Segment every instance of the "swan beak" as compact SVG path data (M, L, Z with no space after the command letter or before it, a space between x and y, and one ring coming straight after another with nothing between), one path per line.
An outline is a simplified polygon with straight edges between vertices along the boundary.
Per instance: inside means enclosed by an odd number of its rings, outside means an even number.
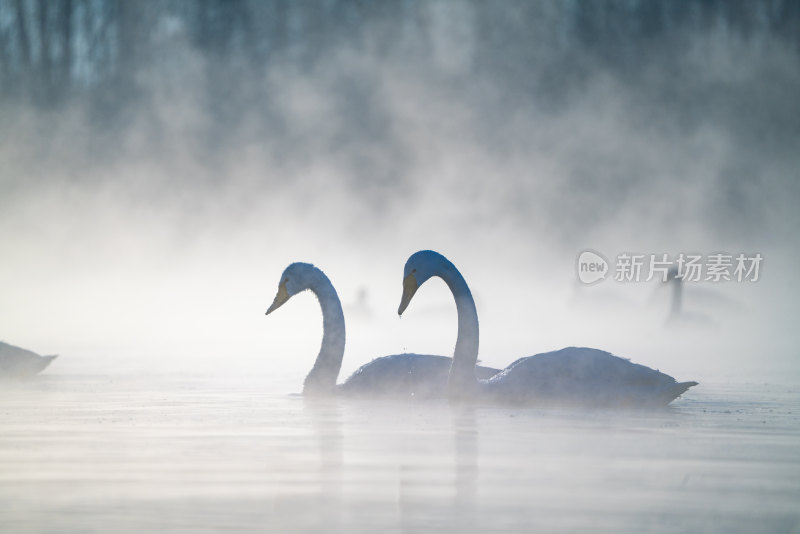
M288 301L290 297L286 288L285 282L280 282L279 289L275 297L273 302L266 312L266 316L272 312Z
M418 288L417 280L413 273L406 276L403 281L403 292L400 305L398 309L398 315L401 315L406 309Z

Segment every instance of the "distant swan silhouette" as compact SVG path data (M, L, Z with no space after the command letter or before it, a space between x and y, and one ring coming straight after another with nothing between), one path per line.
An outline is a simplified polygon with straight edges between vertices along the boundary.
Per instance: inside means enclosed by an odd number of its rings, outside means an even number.
M499 373L485 381L477 378L473 369L478 356L479 328L476 307L468 286L457 268L442 255L426 249L410 256L404 268L403 292L398 314L403 314L420 285L433 276L438 276L446 282L455 299L458 316L458 335L448 385L448 394L451 399L526 404L551 404L608 407L650 407L667 405L697 382L678 383L668 375L597 349L572 347L518 359Z
M31 351L26 350L0 341L0 377L12 377L17 378L33 376L47 367L57 356L55 355L45 356L41 356Z
M282 274L277 294L265 314L270 314L299 292L310 290L318 298L323 316L323 334L321 348L313 367L305 379L303 393L307 396L324 396L339 393L343 394L421 398L442 397L446 395L449 371L452 359L444 356L413 354L400 354L381 357L363 365L341 385L336 384L343 358L345 343L345 321L340 300L331 282L320 269L311 264L297 262L288 266ZM475 371L484 379L498 373L497 369L478 366Z

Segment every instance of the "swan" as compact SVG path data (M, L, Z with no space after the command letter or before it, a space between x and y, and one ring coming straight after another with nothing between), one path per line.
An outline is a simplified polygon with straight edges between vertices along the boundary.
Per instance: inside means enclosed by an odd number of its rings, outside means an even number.
M444 356L413 354L399 354L380 357L361 366L341 385L336 384L343 358L345 345L345 323L341 302L331 282L322 270L309 263L296 262L289 265L282 274L274 301L266 311L267 316L277 309L298 293L309 290L318 298L323 318L323 336L320 350L313 367L304 380L303 395L308 396L326 396L338 393L360 395L429 398L446 396L448 375L452 359ZM500 370L477 366L476 373L483 378L488 378Z
M741 311L742 307L739 303L713 290L701 288L694 284L688 292L684 277L679 273L678 269L674 267L668 270L666 284L671 287L670 311L665 322L665 326L672 327L702 329L719 326L717 319L725 320L727 313ZM688 309L684 304L684 294L687 297L690 305ZM713 315L699 309L702 308L713 311Z
M42 356L30 351L0 341L0 377L15 377L15 378L32 376L38 373L47 367L57 356L56 355Z
M694 382L677 383L671 376L597 349L578 347L570 347L551 352L520 358L489 379L479 379L472 370L478 356L479 340L479 327L476 307L467 283L454 265L439 253L427 249L412 254L405 265L402 296L398 314L402 315L419 287L431 277L438 276L446 282L455 299L458 317L458 336L448 382L448 396L453 400L464 400L513 403L519 404L638 407L664 406L698 383Z

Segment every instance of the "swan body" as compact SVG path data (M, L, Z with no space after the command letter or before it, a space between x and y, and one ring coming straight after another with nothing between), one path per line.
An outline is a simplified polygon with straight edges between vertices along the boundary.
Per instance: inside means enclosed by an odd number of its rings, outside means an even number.
M458 313L458 338L448 382L448 396L455 400L544 405L572 405L598 407L644 407L665 406L697 382L679 383L668 375L597 349L571 347L551 352L520 358L490 379L480 379L472 370L478 356L478 318L473 298L465 280L453 264L443 256L433 251L421 251L412 255L407 261L404 272L403 293L398 313L403 313L420 285L433 276L438 276L446 282L454 296Z
M0 341L0 377L9 377L18 378L27 377L35 375L47 367L57 356L55 355L41 356L31 351L23 349Z
M444 356L404 353L380 357L365 364L355 371L339 388L341 392L354 394L371 393L399 397L412 396L416 398L438 398L446 395L448 381L452 358ZM478 378L485 379L495 375L500 370L476 365L475 373Z
M610 407L650 407L665 406L697 382L679 383L669 375L598 349L579 347L569 347L563 349L518 359L497 375L484 382L478 382L485 397L491 400L525 404L545 405L550 404Z
M331 282L320 269L311 264L298 262L290 265L284 270L275 299L266 313L270 314L297 293L307 290L312 291L319 301L323 317L323 337L320 351L311 370L304 381L303 393L307 396L325 396L338 394L371 396L428 398L445 396L452 359L444 356L413 354L397 354L378 358L361 366L341 385L336 384L343 358L346 338L344 317L340 300ZM487 378L500 370L478 366L475 372Z

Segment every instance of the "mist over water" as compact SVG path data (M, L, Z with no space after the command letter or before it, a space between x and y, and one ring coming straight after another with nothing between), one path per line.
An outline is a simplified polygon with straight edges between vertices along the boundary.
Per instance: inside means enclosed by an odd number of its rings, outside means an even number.
M456 334L454 305L444 283L427 283L401 321L396 318L403 264L410 253L427 247L443 253L461 269L475 296L481 321L481 360L501 368L518 357L574 344L603 348L685 379L775 380L796 383L799 377L796 319L800 315L796 278L800 151L800 61L793 4L757 2L734 7L693 3L648 14L646 5L607 2L606 9L571 3L398 3L382 8L341 1L313 7L256 2L227 7L177 2L152 2L114 12L85 5L74 14L72 59L61 83L33 46L26 63L19 39L19 13L8 4L0 6L0 46L4 47L0 133L0 338L36 351L63 355L49 372L207 371L239 373L259 369L300 385L318 349L322 323L311 295L296 299L265 319L281 271L292 261L312 261L329 275L346 307L348 342L342 376L375 356L406 351L451 354ZM670 292L659 284L606 281L588 288L577 283L575 258L588 247L613 260L619 253L761 253L764 258L759 282L687 284L683 304L704 319L666 328ZM51 64L64 57L53 32ZM23 2L32 21L38 7ZM29 22L30 41L36 43L36 27Z
M555 1L157 0L0 0L0 341L60 357L32 380L0 380L0 529L15 532L424 532L557 531L628 532L800 532L800 353L797 231L800 227L800 4L792 0L659 2L632 0ZM480 316L480 360L499 369L520 357L573 345L604 349L697 385L661 410L462 405L445 401L325 398L297 395L321 345L322 325L318 303L310 293L299 294L265 318L286 265L300 260L318 265L336 286L348 325L341 380L376 356L404 352L452 355L458 329L452 293L439 278L426 282L399 320L403 267L410 253L429 247L449 257L468 281ZM640 281L615 281L621 255L701 255L704 262L717 253L763 257L757 281L684 282ZM581 284L578 257L583 252L610 265L605 280Z

